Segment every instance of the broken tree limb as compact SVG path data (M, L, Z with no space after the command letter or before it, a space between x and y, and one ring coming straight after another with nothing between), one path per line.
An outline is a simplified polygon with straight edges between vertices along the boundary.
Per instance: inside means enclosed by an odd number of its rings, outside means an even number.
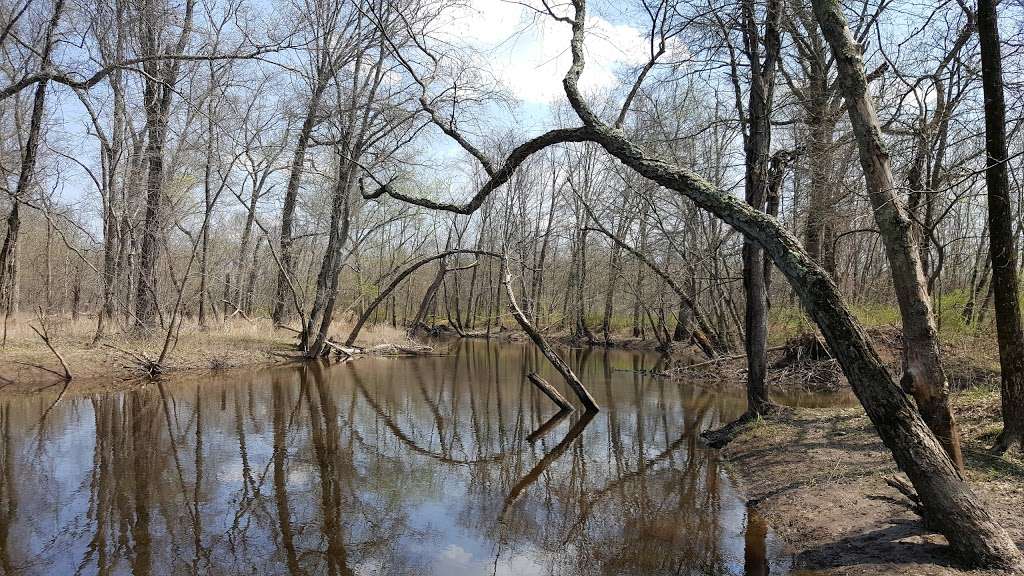
M542 378L536 372L531 372L526 376L529 380L559 407L560 411L571 411L575 408L568 401L555 387Z
M518 323L553 366L563 377L568 385L575 393L585 408L587 412L598 411L599 407L593 397L571 369L554 350L528 320L517 304L511 284L511 276L505 271L503 279L509 302L509 310Z

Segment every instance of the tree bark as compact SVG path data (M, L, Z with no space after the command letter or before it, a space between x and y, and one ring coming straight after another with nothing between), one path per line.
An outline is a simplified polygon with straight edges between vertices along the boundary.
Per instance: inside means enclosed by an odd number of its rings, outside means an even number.
M745 200L755 210L764 211L769 189L769 157L771 142L771 111L775 82L775 74L780 52L779 22L781 17L781 6L779 0L769 0L766 9L763 41L756 21L754 0L744 0L741 5L744 27L744 35L751 76L744 142L745 160ZM768 307L765 257L761 247L750 239L745 239L743 246L743 283L746 297L745 312L745 347L747 358L747 414L753 416L767 413L772 407L766 384L767 367ZM762 44L764 48L764 61L760 61Z
M284 199L280 232L280 264L272 312L272 321L276 326L286 321L289 279L294 273L293 250L293 231L299 188L305 165L305 158L313 130L317 124L317 114L322 96L327 87L327 79L318 75L317 82L312 92L298 136L292 160Z
M1008 176L1008 157L1006 137L1006 117L996 0L978 0L977 20L980 45L985 114L987 164L985 173L987 188L989 240L992 272L992 284L1001 372L1001 392L1003 428L992 449L999 453L1005 452L1014 442L1024 446L1024 334L1021 324L1018 284L1016 244L1013 233L1013 209Z
M139 274L136 289L135 312L135 325L137 331L149 331L155 326L157 317L157 266L163 229L163 202L164 154L173 97L179 73L181 59L149 59L144 64L144 106L146 121L146 141L145 156L147 164L146 181L146 205L143 229L143 235L139 258ZM182 29L175 46L166 49L161 46L162 26L161 15L155 12L146 14L141 26L140 40L145 56L155 56L166 51L178 55L183 54L191 31L195 0L187 0Z
M860 158L875 219L884 244L903 324L904 348L902 385L915 399L925 421L939 439L957 468L962 471L963 465L958 428L949 403L949 388L941 361L936 327L918 247L913 231L913 224L897 194L897 187L893 180L889 156L868 88L861 48L852 35L838 0L812 0L814 11L825 38L831 47L837 63L839 78L860 154Z

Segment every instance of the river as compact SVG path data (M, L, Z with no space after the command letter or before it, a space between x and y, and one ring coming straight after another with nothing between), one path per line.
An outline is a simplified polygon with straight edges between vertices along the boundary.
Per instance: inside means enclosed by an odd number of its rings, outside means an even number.
M171 379L123 392L78 394L73 383L62 397L57 387L32 395L0 395L0 575L162 574L514 575L787 574L791 563L780 540L746 506L714 452L700 444L698 432L736 417L744 408L743 389L673 381L644 374L660 361L650 353L584 348L564 352L603 409L591 418L577 412L557 417L552 404L523 377L531 370L560 385L557 376L530 345L461 341L439 346L447 354L412 358L365 358L343 364L294 366ZM802 394L776 398L788 404L822 405L835 398Z

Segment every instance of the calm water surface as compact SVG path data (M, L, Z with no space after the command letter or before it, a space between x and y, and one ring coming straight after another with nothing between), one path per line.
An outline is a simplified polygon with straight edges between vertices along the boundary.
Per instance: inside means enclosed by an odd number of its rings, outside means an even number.
M552 404L523 378L532 369L557 383L545 361L528 345L465 341L449 345L449 355L408 359L364 359L341 365L291 367L154 384L130 392L78 395L72 389L57 402L57 390L30 396L0 396L0 575L149 574L511 575L786 574L790 565L779 541L746 507L712 452L698 442L698 432L739 415L744 406L741 392L650 378L636 371L654 368L658 357L642 353L582 349L565 353L603 408L595 417L553 417ZM831 404L833 398L806 396L781 399L789 404Z

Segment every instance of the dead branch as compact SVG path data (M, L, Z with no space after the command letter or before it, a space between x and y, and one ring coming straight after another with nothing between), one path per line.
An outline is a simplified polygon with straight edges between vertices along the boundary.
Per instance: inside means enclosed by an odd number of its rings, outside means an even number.
M30 324L29 327L36 333L51 352L58 360L63 370L63 378L67 381L72 380L72 375L64 358L57 350L52 343L41 307L38 310L38 319L41 330Z
M509 310L518 323L553 366L563 377L568 385L576 394L588 412L598 411L599 407L593 397L571 369L561 358L529 321L517 304L511 284L511 277L506 269L503 281L509 301Z
M559 407L560 411L564 412L574 410L573 406L568 401L555 387L542 378L536 372L532 372L526 376L531 382Z

